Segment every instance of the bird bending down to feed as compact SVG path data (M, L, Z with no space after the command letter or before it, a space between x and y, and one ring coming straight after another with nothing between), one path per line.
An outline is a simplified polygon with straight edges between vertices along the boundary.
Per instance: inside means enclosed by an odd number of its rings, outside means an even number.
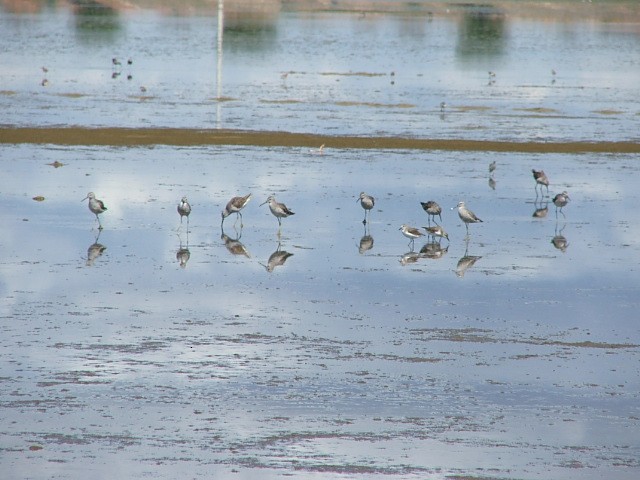
M564 214L562 210L563 207L567 205L570 199L570 198L567 191L563 191L563 192L556 195L554 197L552 201L556 207L556 218L557 216L558 209L560 209L560 213Z
M226 217L233 213L236 213L236 223L239 216L241 223L241 227L243 227L241 210L248 204L251 199L252 194L250 193L243 197L237 196L232 198L227 204L225 208L221 211L222 220L221 224L223 224Z
M548 190L549 182L548 178L543 170L535 171L537 170L533 169L532 170L533 177L536 182L535 188L537 194L537 188L539 184L540 186L540 193L542 196L542 186L546 186L547 196L548 194Z
M409 238L410 240L409 245L413 245L416 238L418 238L425 235L421 232L421 231L414 227L408 226L404 224L399 228L399 229L405 237Z
M365 211L365 216L362 223L365 224L367 223L367 213L374 207L375 201L374 197L369 195L362 191L359 196L356 200L357 201L359 200L362 207Z
M466 208L464 201L460 201L456 207L460 218L464 222L468 235L468 224L473 223L484 222L473 213L473 212Z
M441 226L437 225L435 226L431 226L423 227L427 232L430 235L434 237L445 238L449 241L449 237L447 233Z
M187 200L187 197L182 197L180 204L177 206L177 210L180 215L181 224L182 224L183 216L187 216L187 223L189 223L189 216L191 212L191 207Z
M279 226L281 226L281 218L285 218L291 215L294 215L295 213L288 209L286 205L282 203L277 202L274 195L270 195L265 202L260 205L261 206L268 203L271 212L278 220Z
M437 214L442 222L441 215L442 210L438 203L434 201L428 201L426 202L420 202L423 209L427 214L430 223L432 216L435 224L435 217Z
M100 221L99 215L107 210L107 208L102 201L96 198L94 192L89 192L86 197L81 200L82 201L89 199L88 207L91 212L95 214L99 224L99 231L103 228Z

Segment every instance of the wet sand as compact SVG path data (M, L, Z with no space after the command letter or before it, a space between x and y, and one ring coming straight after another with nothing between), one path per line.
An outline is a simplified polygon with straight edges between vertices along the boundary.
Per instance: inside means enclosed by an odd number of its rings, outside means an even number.
M214 145L280 147L317 147L324 144L327 148L431 150L538 153L640 153L640 143L630 142L509 142L489 140L485 141L457 139L434 139L391 137L334 136L286 132L273 132L230 130L204 130L169 128L150 129L110 128L88 128L67 127L63 128L0 128L0 143L11 144L44 144L74 146L86 145L109 146L134 146L157 145L186 146Z

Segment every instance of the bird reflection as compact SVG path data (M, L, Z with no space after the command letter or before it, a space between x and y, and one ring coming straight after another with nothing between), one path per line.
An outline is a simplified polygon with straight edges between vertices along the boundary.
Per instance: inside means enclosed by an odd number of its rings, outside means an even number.
M280 249L282 244L278 243L278 247L270 256L268 260L267 265L261 264L270 274L276 267L284 265L287 259L294 254Z
M225 234L224 230L221 228L221 239L224 243L228 251L233 255L241 255L251 259L251 256L246 248L240 240L242 233L242 228L235 238L232 238Z
M186 268L187 263L190 258L190 251L188 247L188 234L187 232L186 243L183 248L182 239L180 235L178 235L180 239L180 246L176 254L176 260L178 261L180 268Z
M364 233L360 240L358 248L359 254L363 254L372 249L374 245L374 238L370 235L369 228L368 224L364 224Z
M422 247L420 251L420 255L425 258L434 259L438 259L444 256L448 251L449 246L447 245L444 249L439 242L432 241L427 243Z
M542 200L541 202L534 202L535 210L532 215L532 217L537 218L544 218L547 216L548 212L548 203L546 200L543 204Z
M558 225L556 222L555 235L551 241L554 247L559 250L563 253L565 253L567 248L568 248L569 244L565 236L561 235L563 231L566 226L566 223L563 224L559 231L558 229Z
M401 265L404 266L415 263L421 258L421 254L412 250L408 252L404 254L403 254L400 260Z
M94 244L90 245L87 251L87 255L86 266L92 266L97 258L100 257L106 248L106 247L98 242L101 233L100 229L95 239Z
M460 278L464 277L466 271L474 265L476 261L483 257L479 256L473 256L468 254L468 239L466 245L465 252L464 256L460 258L457 264L456 269L456 275Z
M494 176L490 176L488 180L488 184L491 189L494 190L496 189L496 180L492 177Z

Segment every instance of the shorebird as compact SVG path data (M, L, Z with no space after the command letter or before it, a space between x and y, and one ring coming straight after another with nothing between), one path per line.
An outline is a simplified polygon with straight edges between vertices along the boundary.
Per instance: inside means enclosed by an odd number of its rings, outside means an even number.
M295 213L289 210L285 204L277 202L274 195L270 195L265 202L260 205L261 206L268 203L271 212L277 219L279 223L279 226L281 226L281 218L285 218L291 215L294 215Z
M89 199L88 207L91 212L95 214L99 224L99 231L103 228L100 221L99 215L107 210L107 208L101 200L95 198L95 194L93 192L89 192L86 197L81 200L82 201Z
M357 201L359 200L362 207L365 211L365 216L362 223L365 224L367 223L367 212L371 210L374 206L375 202L375 198L369 195L362 191L359 196L356 200Z
M405 237L409 238L410 240L409 245L413 246L415 239L425 235L421 232L421 231L414 227L406 226L408 225L403 224L399 229Z
M489 165L489 172L491 176L496 169L496 162L494 159Z
M177 210L180 215L181 224L182 224L183 216L187 216L187 225L189 222L189 216L191 212L191 207L187 200L187 196L183 196L180 203L177 207Z
M441 226L437 225L432 227L431 226L423 227L427 232L430 235L434 237L445 238L449 241L449 237L447 233Z
M238 196L234 197L227 203L226 207L222 210L221 214L222 220L221 225L223 224L226 217L233 213L236 213L236 223L239 216L241 223L241 228L243 227L241 210L248 204L251 199L252 194L250 193L242 197Z
M325 144L321 144L319 148L315 149L311 149L308 151L312 154L317 154L322 155L324 151Z
M556 195L554 197L552 201L556 207L556 216L557 218L558 208L559 208L564 217L564 214L562 208L567 205L570 199L567 191L563 191L563 192Z
M442 221L441 216L441 212L442 210L438 203L434 201L429 201L425 202L420 202L423 209L429 217L429 224L432 216L435 224L435 215L439 215L440 221Z
M473 223L484 222L473 213L473 212L466 208L464 201L460 201L456 207L460 218L464 222L468 235L468 224Z
M116 58L112 58L112 65L114 68L119 67L121 66L121 62Z
M533 177L536 182L535 188L536 190L536 195L537 193L537 188L539 184L540 186L540 193L542 196L542 186L545 186L547 191L547 195L548 195L548 191L549 181L544 171L542 170L537 171L534 169L532 169Z

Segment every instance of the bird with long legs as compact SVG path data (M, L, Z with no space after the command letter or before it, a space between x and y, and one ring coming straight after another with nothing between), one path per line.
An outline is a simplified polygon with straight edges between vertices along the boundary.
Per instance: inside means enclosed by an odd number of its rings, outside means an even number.
M368 214L375 204L375 200L372 196L365 193L366 192L361 192L359 196L355 201L360 201L360 203L365 212L365 215L362 223L365 224L367 223L367 218Z
M86 197L81 200L82 201L89 199L88 207L91 212L94 213L99 224L99 231L103 228L100 221L99 214L104 213L107 209L103 201L96 198L94 192L89 192Z
M241 229L243 226L243 222L241 210L244 209L251 199L252 195L251 193L244 196L236 196L231 199L226 205L221 214L222 219L221 226L224 222L225 218L233 213L237 214L236 215L236 224L239 217L241 224Z

